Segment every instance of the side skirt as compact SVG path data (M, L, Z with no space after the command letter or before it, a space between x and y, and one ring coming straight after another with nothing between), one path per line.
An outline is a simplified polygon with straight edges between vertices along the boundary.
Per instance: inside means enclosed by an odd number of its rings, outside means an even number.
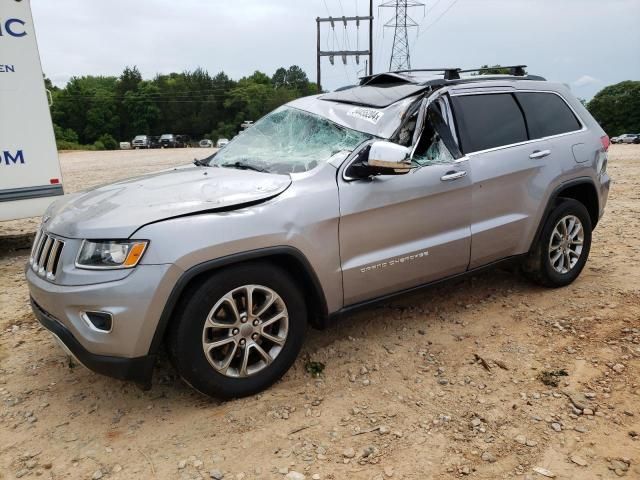
M458 274L453 275L437 280L399 291L347 306L329 315L327 323L329 325L357 311L383 303L391 299L444 283L452 280L471 275L476 274L482 271L491 269L499 265L514 263L526 257L529 253L511 256Z

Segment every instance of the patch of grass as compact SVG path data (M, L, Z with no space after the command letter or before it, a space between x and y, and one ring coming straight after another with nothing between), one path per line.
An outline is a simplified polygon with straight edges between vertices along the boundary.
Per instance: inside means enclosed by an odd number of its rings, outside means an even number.
M325 364L321 362L313 361L307 358L305 362L305 370L309 373L314 377L319 377L325 369Z

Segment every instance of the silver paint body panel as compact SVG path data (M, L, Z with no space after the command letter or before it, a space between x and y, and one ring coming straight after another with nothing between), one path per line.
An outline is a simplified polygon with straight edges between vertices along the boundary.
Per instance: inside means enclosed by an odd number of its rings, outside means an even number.
M563 96L584 124L584 129L574 133L473 153L453 162L419 167L404 175L380 176L365 180L351 180L343 174L356 155L343 151L306 173L278 175L222 168L184 167L122 182L77 194L52 205L44 229L66 243L54 282L43 279L26 269L30 291L36 302L66 326L84 347L92 353L130 358L146 355L169 295L183 273L210 260L270 247L293 247L305 256L318 280L330 314L350 305L450 276L499 259L528 252L552 192L568 180L585 179L592 181L598 190L599 209L602 216L609 188L609 177L599 169L607 157L599 138L605 133L564 86L545 82L502 80L446 86L430 97L525 90L554 92ZM396 132L408 108L421 97L411 97L384 108L374 123L364 115L352 113L355 106L308 97L291 102L291 106L325 117L338 124L388 140ZM72 261L83 239L137 238L151 242L138 267L130 270L89 271L76 268ZM106 334L91 330L78 313L87 310L105 311L113 314L113 332ZM551 150L546 158L530 159L530 154L539 150Z

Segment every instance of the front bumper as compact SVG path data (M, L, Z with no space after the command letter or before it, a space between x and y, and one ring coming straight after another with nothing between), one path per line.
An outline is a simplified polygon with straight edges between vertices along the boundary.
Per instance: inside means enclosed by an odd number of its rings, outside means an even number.
M43 309L31 298L31 304L34 314L41 324L55 336L66 348L79 362L94 372L123 380L133 381L139 384L144 388L149 388L151 384L151 378L156 359L156 355L150 355L134 358L125 358L94 354L85 349L67 328L59 321Z
M53 283L39 276L30 267L25 268L34 313L43 326L53 333L79 361L94 371L114 377L145 384L149 382L156 353L151 346L161 315L171 291L182 271L179 267L168 265L140 265L124 278L103 283L80 285L61 285ZM92 328L83 312L106 312L112 316L111 330L107 331Z

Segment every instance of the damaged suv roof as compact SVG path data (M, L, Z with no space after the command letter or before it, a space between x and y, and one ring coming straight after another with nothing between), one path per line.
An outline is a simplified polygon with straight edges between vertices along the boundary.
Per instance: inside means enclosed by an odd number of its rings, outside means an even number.
M339 125L370 134L383 139L390 139L399 127L406 111L421 95L432 92L446 86L469 86L481 82L486 85L496 86L496 82L504 86L514 86L517 82L523 86L532 81L541 81L542 77L531 75L523 75L516 77L509 75L478 75L448 79L446 75L434 75L432 70L401 73L384 73L362 78L360 84L331 92L299 99L292 101L288 105L326 118ZM464 71L457 69L449 69L455 73Z
M333 92L320 96L321 100L331 101L371 107L384 108L403 99L417 94L430 87L418 84L404 83L396 83L394 84L372 85L362 85L343 90Z

